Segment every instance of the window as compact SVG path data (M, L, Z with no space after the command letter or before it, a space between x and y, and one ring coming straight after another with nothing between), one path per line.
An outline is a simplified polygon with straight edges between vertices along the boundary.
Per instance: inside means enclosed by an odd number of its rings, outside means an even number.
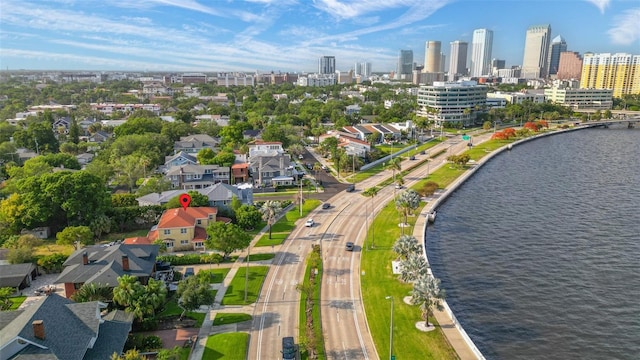
M180 232L181 234L185 234L187 233L187 229L185 228L181 228Z
M171 248L174 247L174 242L172 241L166 241L165 244L167 248Z
M164 235L169 235L171 234L171 230L169 229L165 229L164 231Z
M189 240L181 240L180 243L182 245L187 245L189 244Z
M195 247L203 247L203 242L196 242L195 245Z
M201 225L202 224L202 220L201 219L197 219L197 225Z

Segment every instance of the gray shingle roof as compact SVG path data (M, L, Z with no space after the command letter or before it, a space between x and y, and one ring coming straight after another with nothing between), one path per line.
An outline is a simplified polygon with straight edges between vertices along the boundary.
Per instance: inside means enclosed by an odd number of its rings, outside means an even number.
M125 274L127 274L137 277L146 277L151 275L155 265L155 259L158 253L158 245L136 245L119 244L105 247L101 246L95 246L78 250L67 259L64 264L65 268L61 274L54 283L98 283L103 285L112 286L117 285L117 278ZM122 267L122 258L124 254L128 257L130 271L125 271ZM84 251L88 254L89 262L86 266L82 261Z
M0 265L0 287L18 287L24 279L29 273L35 269L35 265L32 263L24 263L20 264Z
M108 359L113 352L121 353L133 320L132 314L124 314L120 311L108 315L101 321L99 312L105 305L98 302L77 303L55 294L40 298L22 310L13 311L0 313L0 347L4 347L19 338L30 344L16 354L7 354L10 358L22 360L41 359L80 360L87 359ZM36 320L43 320L45 339L40 339L35 337L32 323ZM96 338L93 349L88 348Z

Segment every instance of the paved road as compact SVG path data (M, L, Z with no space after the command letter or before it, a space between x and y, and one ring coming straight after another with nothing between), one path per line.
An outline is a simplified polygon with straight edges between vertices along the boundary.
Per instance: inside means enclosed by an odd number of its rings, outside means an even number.
M288 336L298 337L299 314L298 310L299 294L295 289L296 284L302 281L304 274L304 261L314 243L321 244L325 274L322 283L321 311L327 359L379 359L366 323L360 287L360 253L363 247L369 222L384 205L393 198L395 191L393 184L382 188L374 199L374 214L371 215L371 200L361 195L363 191L391 177L392 171L383 171L358 184L355 192L349 193L342 191L327 199L333 206L329 209L317 209L309 215L317 222L314 227L308 228L303 226L305 219L301 219L299 224L287 240L281 245L261 292L261 298L256 306L250 339L249 358L258 359L280 359L281 337ZM443 164L448 155L465 151L467 143L456 137L436 146L429 152L434 153L444 149L449 150L404 177L406 186L410 186ZM357 246L352 253L345 250L345 241L353 241ZM403 170L409 167L411 160L405 160L402 165ZM419 161L428 156L418 154L415 161ZM483 141L480 137L474 137L475 145Z

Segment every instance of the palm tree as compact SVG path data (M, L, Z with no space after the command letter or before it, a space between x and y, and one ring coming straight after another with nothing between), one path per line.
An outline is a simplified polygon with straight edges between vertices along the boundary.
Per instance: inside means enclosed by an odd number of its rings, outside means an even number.
M401 270L400 279L405 282L412 282L424 275L427 275L429 266L425 258L421 253L417 252L412 252L407 259L401 261Z
M401 192L395 201L396 207L404 217L404 223L402 224L407 224L407 219L408 215L412 213L416 209L417 209L420 203L420 195L415 191L409 188L409 190Z
M379 190L376 186L369 188L362 192L362 195L366 197L370 197L371 199L371 209L370 214L372 217L374 210L374 204L373 199L377 194ZM373 226L371 227L372 233L372 248L375 248L375 244Z
M103 302L111 302L113 298L113 289L109 287L100 284L92 283L85 283L71 296L71 300L81 303L82 302L100 301Z
M393 182L395 182L395 173L396 169L399 173L401 170L401 162L400 158L397 157L395 158L390 159L388 166L387 164L387 169L389 169L393 171Z
M442 311L443 307L442 303L445 297L445 291L440 288L440 280L429 275L425 275L419 277L414 283L411 293L411 303L414 305L419 305L422 313L422 317L425 321L425 325L429 327L429 321L428 319L435 309Z
M272 226L275 222L279 213L282 209L282 204L278 201L265 201L260 210L263 220L266 221L269 227L269 239L273 238L272 237Z
M393 244L392 250L398 254L398 259L408 259L411 253L420 252L422 251L422 245L420 245L415 237L407 235L403 235Z

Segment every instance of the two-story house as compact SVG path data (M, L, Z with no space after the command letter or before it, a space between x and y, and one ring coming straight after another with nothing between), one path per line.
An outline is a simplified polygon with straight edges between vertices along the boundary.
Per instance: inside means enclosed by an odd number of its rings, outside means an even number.
M203 195L207 196L210 207L217 207L228 206L232 201L233 197L237 197L241 202L242 204L253 205L253 192L251 188L242 188L238 186L224 183L219 183L203 188L194 190ZM139 206L160 205L164 205L172 199L186 192L179 189L177 190L170 190L159 193L151 193L137 198Z
M186 164L188 165L174 166L167 170L166 175L171 182L173 187L183 189L200 189L220 182L229 183L230 175L230 167L214 165L206 165Z
M157 225L152 228L147 237L152 241L161 240L165 245L168 251L199 250L204 250L205 242L207 238L206 228L211 222L222 221L228 222L231 220L225 218L217 219L217 208L211 207L187 207L186 209L180 208L168 209L162 215Z

